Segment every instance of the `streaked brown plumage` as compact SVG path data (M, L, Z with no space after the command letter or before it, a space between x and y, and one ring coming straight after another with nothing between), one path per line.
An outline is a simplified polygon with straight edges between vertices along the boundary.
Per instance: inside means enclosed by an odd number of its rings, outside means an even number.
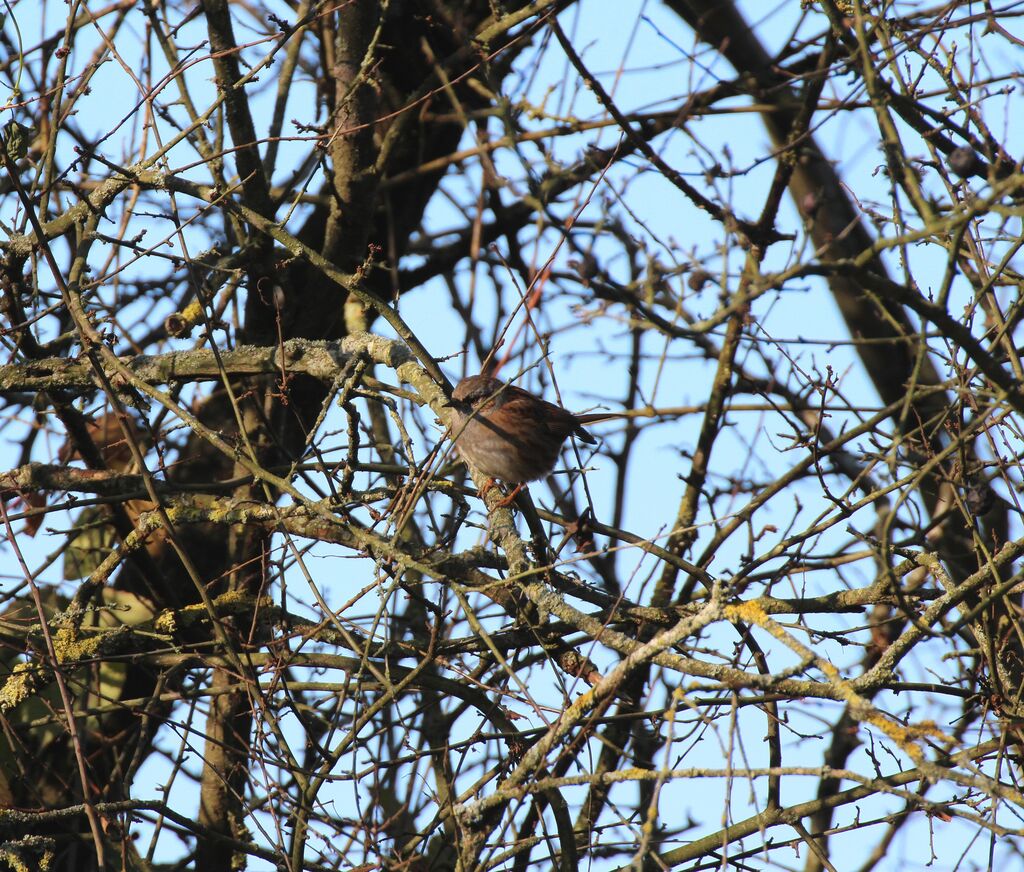
M597 440L583 428L589 417L579 417L518 387L484 375L469 376L458 383L452 395L453 435L456 450L468 463L487 476L515 486L541 478L553 469L563 443L570 434L589 444L595 444Z

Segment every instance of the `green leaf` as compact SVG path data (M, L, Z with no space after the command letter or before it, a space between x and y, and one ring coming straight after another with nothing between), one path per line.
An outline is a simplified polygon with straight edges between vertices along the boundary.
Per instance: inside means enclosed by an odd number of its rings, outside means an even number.
M32 140L33 130L12 119L3 126L3 135L5 150L10 161L15 162L25 157Z

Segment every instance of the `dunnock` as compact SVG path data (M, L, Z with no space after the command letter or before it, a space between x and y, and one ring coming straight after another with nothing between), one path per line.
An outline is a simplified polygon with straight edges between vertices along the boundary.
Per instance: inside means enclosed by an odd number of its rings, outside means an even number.
M456 450L468 463L487 476L516 486L543 477L553 469L563 443L570 434L589 444L598 441L582 427L588 420L606 417L601 415L579 417L518 387L506 384L499 379L483 375L476 375L462 379L454 390L451 399L453 434Z

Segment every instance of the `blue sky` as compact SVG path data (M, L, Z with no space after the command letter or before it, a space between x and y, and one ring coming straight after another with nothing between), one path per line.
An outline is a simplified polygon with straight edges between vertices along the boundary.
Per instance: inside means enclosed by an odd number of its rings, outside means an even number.
M581 229L614 215L623 235L642 240L648 257L669 269L700 266L719 279L694 292L682 274L668 284L696 317L710 317L720 304L720 284L735 290L744 255L705 214L636 157L552 208L552 220L574 216L578 238L628 281L630 268L608 228ZM675 107L689 94L733 73L660 3L583 1L562 17L562 26L622 109L647 112ZM520 254L529 265L554 265L536 321L551 334L550 371L535 369L525 383L537 388L541 371L549 397L553 373L564 405L575 410L617 405L630 378L623 362L632 338L620 316L598 318L595 303L566 277L573 256L550 226L520 234ZM756 374L815 383L830 366L848 404L863 411L832 418L834 430L877 406L825 283L809 279L758 299L751 317L757 326L740 350L739 361ZM773 170L767 134L745 98L737 98L655 142L660 156L708 195L733 203L743 217L756 218ZM452 271L401 298L399 312L454 379L462 373L466 329L450 303L451 289L470 300L482 321L513 308L522 289L508 270L465 259ZM132 163L175 132L159 115L148 130L134 124L140 92L134 77L151 61L157 80L162 58L137 56L138 17L117 42L124 64L109 59L96 73L75 117L86 133L103 139L102 154L115 163ZM644 432L631 471L623 526L643 537L663 537L675 516L701 418L696 413ZM769 481L803 457L784 416L759 408L729 414L730 428L715 447L712 486L727 489L731 479ZM523 124L542 128L570 118L593 120L604 116L555 47L534 64L530 52L506 87ZM816 117L818 139L865 210L891 213L874 118L865 111ZM714 366L685 341L667 342L653 334L645 337L640 381L645 399L657 406L698 406L706 400ZM760 555L790 527L803 527L832 506L812 479L759 511L750 534ZM700 757L714 767L728 756L763 763L764 714L752 707L737 710L738 730L729 732L720 721L698 728ZM705 780L697 797L690 782L667 786L663 807L682 810L714 827L731 795L730 817L738 820L751 812L748 784ZM952 868L972 828L959 821L939 826L923 817L904 828L888 869L924 867L917 843L931 838L939 858L933 868ZM824 703L796 710L786 740L787 764L817 766L840 708ZM478 163L448 175L425 223L430 235L461 228L480 184ZM798 3L742 5L768 45L782 45L798 26L809 35L822 26L820 15L801 20ZM335 606L372 577L373 567L346 560L341 573L325 547L305 556ZM895 276L903 272L902 256L922 291L935 290L946 262L940 245L922 245L885 255ZM780 229L799 238L772 246L763 267L767 273L809 258L799 212L786 200L780 214ZM27 47L58 28L67 6L21 2L12 9ZM986 117L1013 154L1020 154L1019 95L1015 92L984 102ZM612 127L554 139L546 160L568 164L590 147L614 148L620 135ZM500 192L506 204L529 195L531 189L519 156L499 150L493 164L508 185ZM599 456L587 474L598 518L607 520L613 500L614 469ZM789 595L833 591L837 584L863 583L872 566L807 576ZM622 555L628 597L643 600L656 567L638 550ZM431 417L407 408L417 459L424 458L441 434ZM236 37L253 44L246 57L253 63L270 50L273 28L245 24L239 11ZM313 83L301 76L285 117L315 124ZM813 543L824 552L875 523L868 510ZM961 53L984 51L993 62L1016 69L1020 60L979 43L980 26L957 37ZM947 680L956 669L928 659L926 646L907 668L916 680ZM169 154L169 166L188 178L206 181L194 151L183 145ZM167 216L133 215L131 229L147 230L146 245L174 233ZM736 570L750 542L737 540L720 550L711 571L727 576ZM309 147L302 139L282 144L275 181L282 182ZM188 78L199 106L214 96L208 63L197 63ZM143 323L174 310L166 300L166 313L143 307L123 311L124 326L140 333ZM861 654L821 638L814 643L839 665L854 665ZM182 28L178 42L194 44L196 61L205 57L201 20ZM27 549L31 566L39 565L59 538L40 534ZM563 703L555 675L549 689L530 683L534 699L556 708ZM139 795L168 777L155 757L136 786ZM23 429L11 424L0 463L13 467ZM710 650L729 652L736 638L721 628L700 642ZM264 74L255 105L265 113L273 97L273 71ZM297 571L288 583L297 608L312 605ZM785 796L787 803L812 796L817 783L810 777ZM352 786L342 781L329 795L341 807L354 802ZM183 117L170 85L158 95L173 119ZM187 237L193 255L215 242L197 228ZM183 810L195 807L190 788L182 785L171 795ZM860 93L857 79L837 78L838 98ZM925 163L931 156L904 128L908 152ZM863 834L856 832L842 845L857 857L865 848ZM38 442L39 459L53 456L59 436ZM358 604L371 611L385 607L375 590ZM613 445L620 438L615 425L594 428ZM83 70L89 55L77 48L70 69ZM120 276L145 273L148 263L126 264ZM850 763L870 772L867 746ZM698 546L711 534L711 517L705 511ZM787 654L766 637L778 669ZM981 865L990 846L981 838L973 849ZM541 358L535 343L520 361L530 365ZM955 285L954 301L967 303L969 288ZM519 699L521 717L537 717L535 708ZM68 527L71 518L49 517L47 527ZM98 293L118 293L110 263L111 280ZM749 497L739 487L732 506L741 507ZM308 189L318 190L322 178L313 172ZM13 204L4 202L0 216L9 221ZM59 564L42 577L59 582ZM534 499L546 500L544 486L533 487ZM942 190L925 166L926 184ZM327 421L326 430L343 426L340 418ZM290 9L279 3L278 14L290 19ZM896 800L882 800L887 810L900 807ZM496 250L507 259L507 239ZM52 17L41 27L38 13Z

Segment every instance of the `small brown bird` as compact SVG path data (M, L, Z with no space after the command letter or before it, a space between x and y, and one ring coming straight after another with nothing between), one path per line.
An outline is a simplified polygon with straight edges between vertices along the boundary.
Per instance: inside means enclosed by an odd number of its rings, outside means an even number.
M597 440L583 428L585 423L605 419L608 415L577 416L518 387L506 384L499 379L483 375L466 377L456 386L449 404L453 411L453 436L456 450L465 460L483 474L511 485L520 485L543 477L553 469L563 443L570 434L589 444L595 444Z

